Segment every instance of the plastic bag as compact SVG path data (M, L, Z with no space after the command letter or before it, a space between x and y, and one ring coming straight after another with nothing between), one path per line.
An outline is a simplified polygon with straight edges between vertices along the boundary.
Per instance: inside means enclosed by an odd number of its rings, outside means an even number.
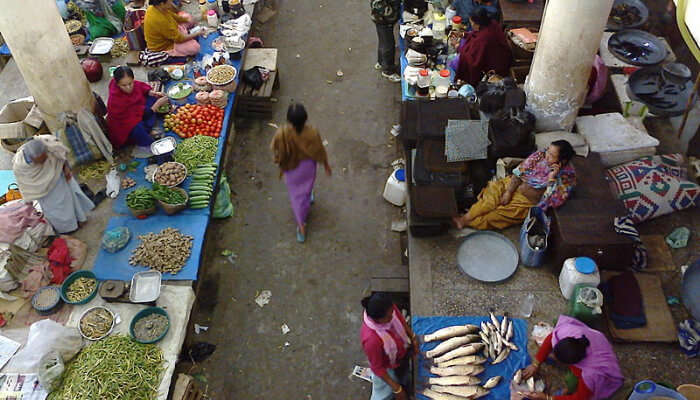
M111 253L115 253L119 251L126 246L129 241L130 237L130 232L128 228L124 226L116 228L112 230L105 231L102 241L102 246L106 251Z
M106 176L107 185L106 186L106 193L109 197L114 199L118 196L120 188L120 183L121 181L116 170L117 169L112 168Z
M231 202L230 197L231 193L230 186L227 181L225 174L222 174L218 192L215 201L212 216L217 219L230 217L233 213L233 205Z
M52 350L44 355L39 362L39 369L37 373L40 385L49 392L55 390L61 383L63 371L66 369L61 355L57 352Z
M603 296L602 292L598 289L593 287L585 287L580 290L576 299L576 303L581 303L588 307L592 309L592 314L602 314Z
M39 370L40 362L43 356L52 351L56 351L61 357L64 363L69 361L79 352L83 345L83 341L77 329L65 327L58 323L49 319L44 319L33 323L30 327L26 345L10 360L5 370L20 373L35 373Z
M548 335L552 333L553 327L549 324L545 322L538 322L533 328L532 332L532 336L536 343L541 346L544 341Z
M690 230L686 227L680 227L673 230L666 238L666 242L671 248L677 249L686 247L690 236Z

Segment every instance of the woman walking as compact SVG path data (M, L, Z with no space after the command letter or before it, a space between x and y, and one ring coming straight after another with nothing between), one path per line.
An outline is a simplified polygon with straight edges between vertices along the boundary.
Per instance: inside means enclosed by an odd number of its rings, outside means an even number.
M296 236L298 242L304 243L307 232L306 221L313 198L313 188L316 176L317 163L322 163L328 176L332 174L325 149L318 131L313 127L306 124L308 116L303 105L296 103L289 106L287 114L287 124L278 129L271 143L271 149L274 155L274 162L280 167L280 177L284 175L293 212L297 223Z

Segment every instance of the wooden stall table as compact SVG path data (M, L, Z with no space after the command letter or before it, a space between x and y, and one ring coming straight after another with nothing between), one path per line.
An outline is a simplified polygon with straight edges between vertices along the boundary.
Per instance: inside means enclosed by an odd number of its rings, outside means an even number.
M277 48L251 48L246 51L245 60L243 64L243 68L239 72L241 75L245 71L256 66L266 67L270 72L270 76L258 90L247 84L242 77L237 91L236 110L236 116L252 118L271 118L274 101L272 98L272 90L279 88L279 77L277 67Z
M502 15L502 24L504 28L516 28L520 25L526 24L539 26L543 16L545 4L545 0L534 0L533 3L526 2L518 3L511 2L510 0L503 0L499 2Z

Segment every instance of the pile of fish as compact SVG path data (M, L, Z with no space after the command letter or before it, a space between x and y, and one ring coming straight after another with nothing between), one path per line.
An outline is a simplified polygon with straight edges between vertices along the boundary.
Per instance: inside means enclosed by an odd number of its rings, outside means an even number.
M517 386L515 387L522 385L527 385L527 387L530 392L534 392L536 391L536 387L534 377L532 377L532 376L525 381L523 381L522 376L523 371L524 370L520 369L515 372L513 379L513 383Z
M490 357L492 364L500 363L507 358L511 350L518 351L517 346L511 342L513 335L513 329L512 322L505 317L499 322L495 315L490 313L491 321L482 322L480 327L471 324L446 327L422 337L423 342L442 341L438 346L431 350L425 352L425 357L433 360L428 371L438 377L429 377L425 383L429 386L420 393L433 400L460 400L475 399L485 396L501 382L501 376L492 377L482 384L481 379L476 376L485 370L484 365ZM483 352L483 356L478 354Z

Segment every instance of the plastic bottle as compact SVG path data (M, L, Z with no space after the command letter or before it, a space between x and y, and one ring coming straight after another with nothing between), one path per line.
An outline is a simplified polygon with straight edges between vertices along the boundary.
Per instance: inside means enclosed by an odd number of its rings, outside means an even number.
M207 4L208 10L214 10L218 15L218 4L217 0L207 0Z
M563 296L568 300L572 296L575 286L580 283L588 283L595 287L600 283L600 275L595 261L587 257L578 257L565 260L559 278L560 288Z
M209 9L207 5L207 0L199 0L200 11L201 15L201 21L203 22L207 20L207 13Z
M445 31L447 23L445 15L441 13L435 13L433 17L433 24L432 26L433 38L437 40L443 40L446 38Z
M218 19L215 9L214 11L213 9L208 11L207 16L207 22L211 27L216 28L218 27Z
M430 85L431 81L428 69L420 69L417 84L417 96L427 96L429 93Z
M533 312L534 306L534 297L533 293L529 292L528 293L524 300L522 301L519 314L524 318L530 318Z

